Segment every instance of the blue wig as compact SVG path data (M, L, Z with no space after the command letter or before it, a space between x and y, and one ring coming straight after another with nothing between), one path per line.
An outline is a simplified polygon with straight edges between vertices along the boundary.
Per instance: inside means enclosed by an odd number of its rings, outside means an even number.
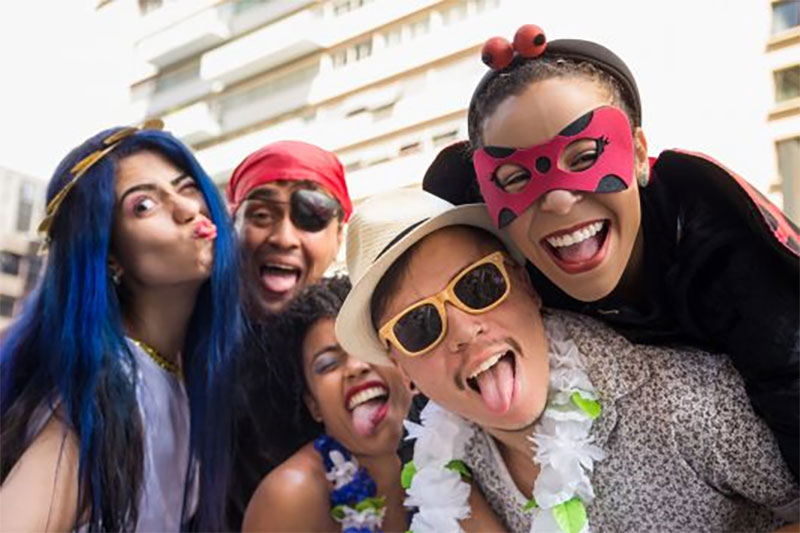
M0 341L0 483L27 447L28 424L37 408L58 403L65 423L79 438L79 516L86 512L90 530L128 530L136 527L143 474L143 432L130 370L136 364L125 343L120 299L107 274L115 203L115 177L118 159L142 150L156 151L194 178L207 203L211 219L217 226L212 273L199 291L182 350L184 375L191 415L190 461L199 461L198 480L192 479L196 471L187 465L187 490L195 480L200 485L199 505L192 526L203 531L224 529L223 511L229 473L233 351L238 341L241 324L238 296L238 267L234 230L216 187L187 148L168 132L144 130L124 139L112 152L92 166L67 195L53 220L48 258L43 276L18 317ZM48 202L70 181L73 166L93 151L103 148L102 142L117 128L100 132L67 155L56 170L47 190ZM187 497L184 493L183 522L187 523Z

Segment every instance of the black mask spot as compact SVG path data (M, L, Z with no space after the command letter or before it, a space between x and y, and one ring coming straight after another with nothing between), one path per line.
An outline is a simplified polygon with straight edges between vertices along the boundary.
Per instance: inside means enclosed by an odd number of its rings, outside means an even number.
M622 179L614 175L607 175L601 179L597 187L594 192L603 193L607 193L618 192L627 189L627 187Z
M543 174L548 172L551 167L551 161L546 157L542 156L536 159L535 166L536 170Z
M492 146L485 146L483 149L487 154L494 158L504 158L510 156L516 152L515 148L502 147Z
M507 208L503 208L499 215L499 228L503 228L512 222L517 217L511 210Z
M590 111L574 121L562 130L559 134L561 136L573 136L582 131L591 123L593 116L593 111Z
M545 43L545 38L544 34L539 33L533 40L534 45L539 46L540 46Z
M606 137L601 137L597 139L596 140L597 157L599 157L604 152L605 148L610 142L608 138Z

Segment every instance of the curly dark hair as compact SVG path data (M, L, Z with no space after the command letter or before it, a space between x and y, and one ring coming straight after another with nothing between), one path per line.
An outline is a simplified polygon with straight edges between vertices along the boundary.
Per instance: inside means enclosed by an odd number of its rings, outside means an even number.
M608 92L612 99L611 103L624 111L633 125L634 124L633 103L628 101L623 97L624 92L620 84L613 76L590 63L563 58L541 58L535 61L521 61L504 72L496 76L477 94L473 98L473 105L469 108L468 121L468 133L472 151L483 148L483 137L482 133L484 121L496 110L500 103L510 96L519 95L532 83L553 78L581 78L593 81Z
M312 326L320 320L336 317L352 285L346 276L335 276L306 287L280 314L272 316L268 323L250 323L238 371L236 407L238 411L235 445L234 467L228 514L229 524L238 529L248 502L261 479L305 444L323 433L323 426L312 418L302 397L308 389L304 374L302 349L305 338Z

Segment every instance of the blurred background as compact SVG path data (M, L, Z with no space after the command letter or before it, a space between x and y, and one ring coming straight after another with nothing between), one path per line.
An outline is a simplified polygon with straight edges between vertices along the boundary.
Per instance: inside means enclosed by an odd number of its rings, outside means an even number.
M486 68L480 61L480 47L489 36L500 35L510 39L522 23L540 24L550 39L581 38L603 43L623 58L636 76L643 100L644 126L652 156L667 148L683 148L708 153L749 180L797 221L800 216L800 0L675 0L656 2L631 0L6 0L0 5L0 329L35 281L40 266L34 230L42 216L46 183L59 160L84 139L106 127L160 116L168 129L194 148L202 165L223 188L236 164L248 153L273 140L300 139L336 152L346 167L348 185L356 205L371 194L393 188L418 186L427 165L442 147L466 137L466 112L471 91Z

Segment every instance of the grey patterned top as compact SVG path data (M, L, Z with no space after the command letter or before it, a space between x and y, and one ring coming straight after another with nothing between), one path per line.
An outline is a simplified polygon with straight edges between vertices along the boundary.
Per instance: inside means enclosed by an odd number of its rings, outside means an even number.
M783 461L771 432L752 410L741 379L727 357L688 348L679 349L634 345L594 319L561 311L548 313L548 321L561 320L585 359L589 376L600 395L603 412L591 428L597 444L607 452L607 458L596 463L592 481L597 499L586 509L592 531L770 531L786 523L800 520L799 486ZM516 487L491 436L479 429L467 445L466 460L487 500L511 532L529 532L534 511L522 511L527 498Z

